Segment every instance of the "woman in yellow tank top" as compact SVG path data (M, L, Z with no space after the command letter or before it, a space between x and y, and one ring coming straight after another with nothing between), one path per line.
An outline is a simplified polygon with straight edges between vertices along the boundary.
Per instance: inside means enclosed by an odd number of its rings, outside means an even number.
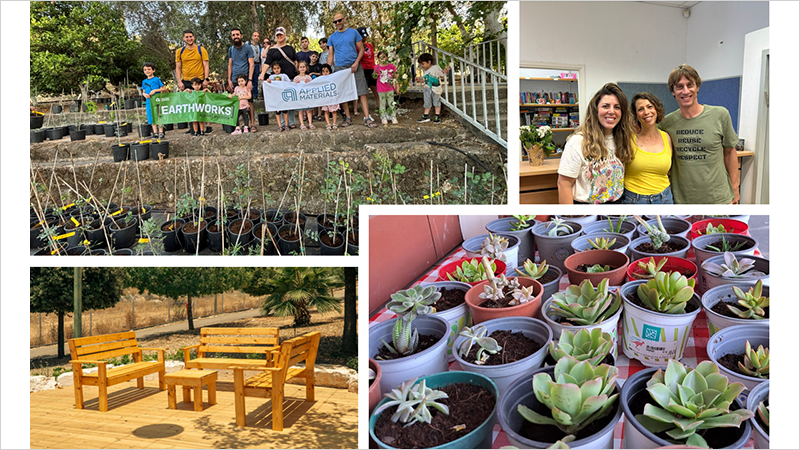
M637 93L631 101L631 108L635 115L637 133L634 139L634 159L626 165L625 171L623 203L628 204L673 204L673 199L670 187L669 174L672 158L672 143L668 134L658 129L657 125L664 117L664 110L663 106L656 96L650 93Z

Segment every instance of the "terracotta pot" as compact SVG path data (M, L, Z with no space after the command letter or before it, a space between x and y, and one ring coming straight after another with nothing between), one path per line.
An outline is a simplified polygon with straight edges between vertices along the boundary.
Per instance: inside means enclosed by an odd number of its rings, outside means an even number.
M565 260L565 264L570 283L576 285L585 279L590 280L595 287L604 279L609 279L609 286L619 286L624 284L626 272L629 264L629 258L623 253L612 250L592 250L576 253L570 256ZM577 267L583 264L591 265L598 264L603 265L616 266L617 268L607 272L597 273L587 273L577 271Z
M543 287L538 281L530 278L522 277L509 277L516 278L522 286L528 287L533 286L534 299L521 305L503 308L485 308L477 306L485 301L479 297L479 295L484 292L484 286L488 284L490 280L485 280L477 284L466 293L465 300L469 308L473 320L473 324L477 324L489 320L503 317L518 316L529 317L533 318L538 312L541 306Z
M369 411L370 415L375 407L380 401L382 397L380 385L381 378L381 374L382 374L380 365L374 360L371 357L369 360L369 368L375 372L376 376L373 382L369 387Z
M667 258L667 261L660 271L665 272L670 272L677 271L682 273L686 271L692 271L692 275L686 278L697 280L697 267L694 262L684 258L682 258L667 256L669 257L654 257L655 261L658 262L663 258ZM645 272L643 269L639 268L638 263L640 262L647 263L650 258L648 257L631 262L627 270L628 281L640 280L632 275L636 274L641 274Z

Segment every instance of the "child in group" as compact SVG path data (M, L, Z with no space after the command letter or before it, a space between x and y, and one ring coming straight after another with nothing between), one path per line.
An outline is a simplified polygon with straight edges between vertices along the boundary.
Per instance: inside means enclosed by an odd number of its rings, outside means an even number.
M206 124L205 122L192 122L192 128L190 129L190 133L192 137L199 136L205 136ZM211 92L207 89L204 89L202 85L203 80L198 77L195 77L190 80L193 89L185 89L184 93L185 92Z
M293 82L298 83L309 83L312 79L309 73L309 64L305 61L299 61L297 66L298 74L294 79ZM299 110L300 130L313 129L317 128L312 124L312 114L313 108L308 108ZM306 116L309 123L308 128L304 123L304 116Z
M398 124L395 113L394 96L394 92L397 88L397 78L396 67L392 64L388 62L388 55L384 50L377 53L378 64L374 68L373 76L377 81L377 90L379 98L379 109L382 124L387 126L387 121L391 120L393 124Z
M274 61L272 67L273 74L269 76L266 81L271 84L274 81L290 81L286 75L281 74L281 67L279 61ZM276 120L278 123L278 132L288 131L288 111L275 111ZM283 123L281 120L281 115L283 119Z
M440 123L441 104L440 100L440 96L443 91L442 83L446 74L451 70L449 66L442 70L439 66L434 64L433 57L430 53L424 53L419 56L418 61L424 72L424 76L415 78L417 82L425 84L423 91L424 105L424 115L416 122L421 123L430 121L429 115L432 104L435 109L434 123Z
M160 78L154 76L155 67L153 63L149 62L145 62L143 65L143 71L147 78L142 83L142 87L143 95L146 99L146 103L147 123L152 125L153 135L158 139L163 139L165 136L163 127L159 127L154 123L151 110L150 98L152 94L166 91L167 90Z
M235 129L231 134L236 135L244 133L249 133L249 100L251 97L251 91L247 87L248 77L244 74L239 74L237 77L237 85L234 89L233 94L228 94L228 97L237 96L239 100L239 107L237 121L237 125ZM239 119L243 117L244 126L242 131L238 125Z
M311 75L312 80L321 75L321 69L322 65L319 60L319 53L315 51L312 51L310 57L309 71L309 75ZM313 120L318 121L322 121L321 108L317 106L314 110Z
M325 114L325 120L327 125L326 129L329 131L337 129L337 112L340 108L340 106L337 102L337 104L326 106L321 107L321 109ZM332 70L330 65L326 63L321 65L321 76L326 76L331 74ZM333 117L333 122L332 125L328 113L331 113Z

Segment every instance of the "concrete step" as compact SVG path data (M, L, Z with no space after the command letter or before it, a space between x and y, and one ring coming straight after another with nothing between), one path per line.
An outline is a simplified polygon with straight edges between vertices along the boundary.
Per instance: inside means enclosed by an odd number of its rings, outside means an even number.
M447 93L449 97L456 95L458 96L458 101L461 102L462 96L461 84L454 86L451 85L447 87ZM508 95L507 85L500 85L498 88L498 96L503 102L507 101ZM485 97L487 101L492 102L495 97L492 85L487 84ZM422 98L422 88L412 88L406 93L410 96L417 98ZM466 101L472 101L472 93L470 85L466 84L464 88L463 94ZM475 85L475 96L479 101L483 101L484 96L480 85ZM445 93L441 95L444 97Z

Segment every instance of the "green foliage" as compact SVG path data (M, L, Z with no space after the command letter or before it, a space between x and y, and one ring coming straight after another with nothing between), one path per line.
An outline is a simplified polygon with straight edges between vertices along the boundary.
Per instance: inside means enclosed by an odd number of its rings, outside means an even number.
M770 365L769 348L765 349L763 346L759 346L758 349L753 349L749 341L747 339L743 361L738 363L739 368L742 373L753 377L762 378L769 378Z
M530 227L533 224L528 224L528 222L534 220L534 216L526 215L513 215L513 217L518 220L515 222L511 222L512 231L520 231Z
M30 313L73 313L73 268L39 267L31 267L30 272ZM121 298L126 277L124 268L90 268L83 268L82 277L82 306L84 311L102 309L113 307Z
M654 258L650 257L649 261L646 263L642 262L638 262L638 267L644 270L644 274L640 274L639 277L643 279L648 278L654 278L659 271L661 270L668 260L666 257L660 259L657 263Z
M549 310L545 313L562 317L573 324L581 326L598 324L617 313L621 305L621 297L610 292L608 286L609 279L605 278L595 288L589 279L583 280L580 285L571 285L565 291L553 294Z
M656 216L657 220L657 225L648 225L643 219L637 215L633 216L646 230L648 236L654 249L658 250L662 245L670 240L670 237L663 225L660 216Z
M738 286L732 286L734 293L738 299L736 303L738 307L731 304L726 304L728 309L742 319L753 319L758 320L767 319L765 308L769 307L770 302L768 297L762 296L762 281L760 278L754 286L750 288L747 292L742 291Z
M616 242L616 238L608 239L609 238L598 237L593 241L587 238L587 240L594 249L609 250Z
M566 356L570 356L575 358L579 361L587 361L593 366L598 366L603 359L610 353L614 345L614 341L610 334L602 331L600 328L594 328L590 331L586 328L582 328L574 334L568 330L563 330L558 342L551 341L549 345L549 352L552 358L557 361Z
M609 215L608 219L609 228L607 229L604 228L603 231L613 233L622 233L622 226L626 221L627 216L622 214L617 220L616 224L613 223L611 218Z
M347 360L346 365L348 367L354 370L358 371L358 358L356 357L352 357Z
M549 265L546 264L546 260L544 260L538 265L537 265L529 259L524 262L523 266L524 272L519 270L517 267L515 270L520 276L531 278L535 280L539 279L546 274L549 269Z
M611 269L609 265L601 266L600 264L596 264L586 269L587 274L588 273L601 273L610 271Z
M711 274L725 278L744 278L765 277L766 273L756 270L752 270L755 266L755 261L747 258L737 260L736 256L730 252L724 252L723 257L724 263L719 265L711 262L708 259L703 262L702 268Z
M748 242L742 241L736 243L732 243L727 240L724 234L721 237L721 244L718 246L710 245L706 245L706 250L711 250L722 253L723 252L732 252L737 251L743 248Z
M767 430L765 430L769 435L769 418L770 414L768 402L766 403L762 401L758 403L757 409L759 417L763 423L767 426Z
M391 295L392 300L387 305L387 309L408 321L413 321L419 315L425 315L433 313L436 310L431 306L441 297L441 293L437 291L436 287L431 285L426 286L418 285L406 290L401 290Z
M237 196L238 200L236 203L237 208L244 210L248 205L252 189L250 185L252 180L250 176L248 166L244 163L240 163L233 173L229 174L234 177L234 187L231 193Z
M695 279L689 279L677 272L666 273L662 272L658 272L654 278L638 286L637 291L638 297L646 307L653 311L669 314L683 314L687 303L694 295Z
M458 348L459 355L466 359L470 352L473 345L477 344L480 347L475 356L476 359L475 364L482 365L488 359L490 354L495 354L503 348L497 344L496 340L488 336L488 329L482 325L476 325L473 327L465 327L458 335L466 338Z
M564 236L569 234L574 233L573 228L562 219L557 217L548 222L546 227L548 236L554 237L559 236Z
M449 280L451 281L472 282L486 280L488 277L484 272L480 264L480 260L476 258L462 262L461 266L457 266L455 272L446 274ZM491 264L492 271L496 271L496 265L493 260Z

